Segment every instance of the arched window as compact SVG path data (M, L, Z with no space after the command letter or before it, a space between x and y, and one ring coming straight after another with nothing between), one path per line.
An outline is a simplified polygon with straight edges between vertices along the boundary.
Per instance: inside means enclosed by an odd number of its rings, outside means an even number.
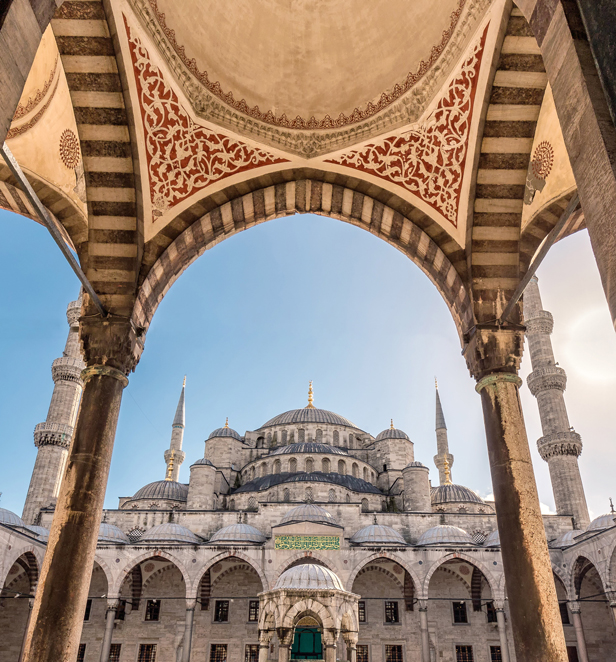
M273 433L272 441L272 445L277 445L278 437L278 433L276 432Z
M343 460L339 460L338 465L338 473L344 475L346 474L346 464Z
M232 498L229 502L229 510L233 511L234 509L235 511L235 500L233 499Z
M339 443L339 432L340 431L336 430L333 433L333 441L334 445L338 445Z
M289 469L290 473L297 473L297 461L295 458L291 458L291 459L289 463Z
M267 434L267 445L270 446L272 445L272 436L271 432Z
M293 444L295 439L295 434L293 430L291 430L289 436L289 444Z
M313 460L312 458L307 458L305 464L305 471L308 473L312 473L314 469L314 465Z
M305 491L305 501L308 503L312 503L314 499L313 496L313 491L311 487L307 487Z
M283 498L284 502L290 502L290 493L289 489L285 488L283 492Z
M322 429L317 429L316 432L315 437L315 441L318 443L322 443L323 436L323 432Z
M304 443L305 439L305 430L303 429L298 429L298 443Z
M282 445L287 445L288 432L285 429L281 434L282 441Z
M248 501L247 509L250 510L257 510L257 505L258 507L257 501L254 497L250 497Z
M263 448L264 446L265 439L261 436L262 437L258 437L256 443L256 448Z
M255 468L253 465L250 470L250 480L253 480L255 477Z
M330 489L328 493L328 502L331 503L335 503L336 501L336 495L334 490L332 489Z
M349 432L348 439L348 445L349 449L353 449L353 435L350 433Z
M361 500L361 506L362 512L369 512L369 504L367 499L365 498Z
M346 496L346 502L349 503L351 502L351 498L350 494L347 493Z
M371 472L371 481L373 485L375 481L375 476L374 472Z
M358 463L353 463L352 468L352 473L353 477L357 478L359 475L359 468L357 464Z
M363 469L363 480L367 482L368 482L369 478L368 474L368 470L365 466Z
M261 476L263 476L263 477L267 475L267 462L266 464L265 462L261 464Z
M322 460L322 472L325 473L330 473L331 467L330 461L327 457Z
M279 474L281 471L281 464L280 460L275 460L274 464L273 465L273 473L275 474Z

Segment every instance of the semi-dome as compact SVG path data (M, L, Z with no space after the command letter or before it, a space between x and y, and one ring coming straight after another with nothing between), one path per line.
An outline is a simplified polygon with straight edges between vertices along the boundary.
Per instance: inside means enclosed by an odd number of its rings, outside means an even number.
M497 528L488 535L483 543L485 547L500 547L500 541L499 532Z
M273 450L270 455L305 453L314 454L327 454L348 455L348 453L345 449L336 447L326 444L310 442L305 443L296 443L280 447Z
M471 489L461 485L453 484L445 484L431 488L431 501L433 505L452 503L472 503L485 504L484 500Z
M563 548L568 547L572 545L576 542L575 538L583 534L583 530L571 530L557 537L557 538L550 542L549 546L553 548Z
M214 466L211 461L205 458L200 458L191 465L192 466L199 465Z
M139 542L165 542L198 544L200 541L195 534L187 528L175 523L168 522L155 526L146 531L141 538Z
M607 513L596 518L591 522L586 531L596 531L605 529L613 527L615 524L616 513Z
M254 527L243 523L237 523L222 528L213 534L209 541L210 543L229 544L260 544L266 541L266 537L261 531Z
M282 573L275 584L275 589L293 589L304 590L308 589L317 590L344 590L342 583L338 576L326 567L319 565L306 563L296 566L289 569Z
M285 524L296 522L312 522L336 525L336 522L332 515L325 509L315 504L302 504L291 509L285 514L280 523Z
M475 545L470 535L465 531L455 526L449 525L439 525L429 529L421 535L417 543L418 546L437 545Z
M400 439L411 440L408 436L403 430L397 429L393 427L393 420L391 427L380 432L376 437L376 441L387 439Z
M100 524L98 539L98 542L121 544L126 544L130 543L128 536L117 526L104 522Z
M41 541L47 542L49 538L50 533L49 529L41 526L31 525L26 525L26 528L37 536Z
M235 439L241 441L241 437L238 432L229 427L226 425L223 427L217 429L210 433L208 439L223 437L230 437Z
M359 478L347 474L314 472L310 473L292 473L284 472L279 474L272 474L260 477L257 477L234 490L234 493L251 492L261 492L283 483L304 482L315 482L328 483L342 487L358 493L367 493L382 494L380 490L370 483Z
M351 542L356 544L377 545L396 545L398 546L407 544L401 534L391 527L383 525L373 524L359 530L350 538Z
M17 515L11 511L0 507L0 523L11 527L15 527L26 528L25 522Z
M347 419L333 412L312 407L307 407L301 409L291 410L274 417L268 421L263 425L259 429L275 426L304 423L318 423L352 428L359 430L356 425Z
M180 501L186 502L188 493L188 485L174 481L166 480L160 480L149 484L143 487L134 494L133 499L162 499Z

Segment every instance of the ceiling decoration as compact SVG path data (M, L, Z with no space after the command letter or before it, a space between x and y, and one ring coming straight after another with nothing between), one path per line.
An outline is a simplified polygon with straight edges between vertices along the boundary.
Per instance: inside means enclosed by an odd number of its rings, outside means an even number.
M150 193L154 219L196 192L222 179L245 171L286 161L267 152L208 129L195 123L180 103L176 94L166 82L159 68L151 62L148 51L130 27L124 16L143 124Z
M422 124L400 134L387 137L326 161L362 171L393 183L416 195L457 227L457 216L466 160L468 143L477 83L488 27L487 25L481 36L435 109Z
M37 89L36 93L31 98L30 96L25 104L19 103L13 117L13 121L21 119L34 110L46 96L55 78L58 65L59 56L57 55L51 72L42 89Z

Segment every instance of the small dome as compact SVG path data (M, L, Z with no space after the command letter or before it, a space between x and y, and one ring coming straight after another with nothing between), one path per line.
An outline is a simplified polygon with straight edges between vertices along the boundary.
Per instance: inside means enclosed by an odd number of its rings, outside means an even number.
M560 535L554 540L550 542L549 546L553 548L563 548L568 547L572 545L576 542L575 538L583 534L583 530L572 530Z
M229 427L223 427L217 429L210 433L208 439L224 437L231 437L237 440L241 441L241 437L238 432Z
M418 467L423 468L428 468L427 466L422 463L418 461L414 461L410 463L404 468Z
M237 523L223 528L214 533L209 541L210 543L235 544L260 544L266 541L266 536L258 529L249 525L241 523Z
M153 527L146 531L141 538L139 542L162 542L189 543L198 544L200 541L195 534L187 528L175 523L164 523Z
M110 543L125 544L131 543L128 537L119 527L114 525L102 522L99 529L98 542Z
M589 531L596 531L606 529L614 526L615 524L616 513L609 513L600 516L594 519L590 524L586 530Z
M398 546L407 544L401 534L392 528L384 525L373 524L359 530L351 538L351 542L356 544L379 545L396 545Z
M281 524L286 524L296 522L306 522L306 521L318 523L331 524L335 525L336 522L331 514L323 508L314 504L303 504L289 510L281 520Z
M403 431L392 427L381 432L376 436L376 442L384 439L401 439L410 440L407 434Z
M307 443L296 443L280 447L273 450L270 455L290 454L301 453L308 453L313 454L318 453L342 455L348 455L348 452L344 449L320 443L309 442Z
M200 458L200 459L194 462L191 466L199 465L214 466L211 461L205 458Z
M0 507L0 523L11 527L15 527L26 528L25 522L17 515L11 511Z
M26 525L27 529L32 532L42 541L47 542L49 537L50 532L47 528L40 526L30 525Z
M303 590L307 589L320 590L326 590L331 589L340 590L344 590L342 583L338 576L326 567L314 564L302 564L291 568L282 573L275 584L275 589L296 589Z
M484 500L472 490L464 486L455 484L446 484L431 488L431 500L433 505L437 504L454 503L474 503L485 504Z
M266 422L260 429L280 425L303 423L319 423L358 429L352 422L347 419L332 412L312 407L313 408L306 408L291 410L275 417Z
M499 532L497 528L488 535L483 543L485 547L500 547L500 541Z
M475 545L470 535L463 530L457 527L449 525L439 525L429 529L421 535L417 543L418 546L435 545Z
M166 480L161 480L149 484L143 487L134 494L133 499L163 499L186 502L187 498L188 490L188 485L174 481Z

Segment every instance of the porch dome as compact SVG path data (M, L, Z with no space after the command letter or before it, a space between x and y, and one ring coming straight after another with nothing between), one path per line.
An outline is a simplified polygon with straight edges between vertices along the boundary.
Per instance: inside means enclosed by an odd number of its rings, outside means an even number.
M407 544L402 535L391 527L383 525L373 524L358 530L350 539L352 543L370 545L389 545L406 546Z
M261 531L254 527L243 523L237 523L222 528L213 534L209 541L210 543L225 544L260 544L266 541L266 537Z
M597 531L602 530L613 527L615 524L616 513L607 513L596 518L591 522L586 531Z
M163 542L199 544L200 541L194 533L187 528L175 523L164 523L153 527L144 533L139 542Z
M324 566L313 564L303 564L291 568L282 573L275 584L275 589L291 589L304 590L308 589L317 590L326 590L330 589L339 590L344 590L342 583L338 576L333 572Z
M417 543L418 546L435 545L475 545L470 535L465 531L455 526L447 525L439 525L429 529L421 535Z
M336 524L336 522L332 515L325 509L315 504L302 504L288 511L281 520L280 524L286 524L294 522L311 522L329 524Z
M100 524L98 539L98 542L122 544L128 544L130 541L127 535L118 527L104 522Z

